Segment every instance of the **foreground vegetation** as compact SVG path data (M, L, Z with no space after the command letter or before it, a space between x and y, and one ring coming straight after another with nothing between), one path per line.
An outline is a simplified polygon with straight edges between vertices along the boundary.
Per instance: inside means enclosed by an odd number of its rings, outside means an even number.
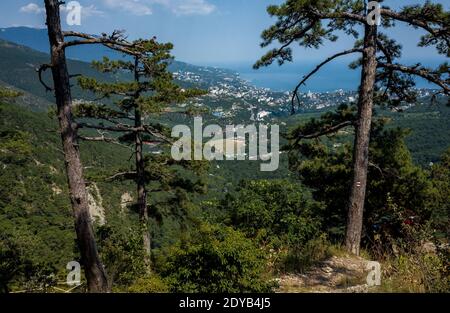
M120 168L129 151L121 146L83 142L81 148L93 201L103 211L104 222L96 221L95 230L100 254L110 278L111 291L130 292L260 292L275 291L278 285L276 278L285 273L304 273L330 256L342 253L335 245L342 240L345 223L340 205L345 198L343 187L348 175L351 148L342 133L329 138L327 142L303 146L300 159L297 149L290 148L291 179L259 179L245 180L224 193L207 195L180 190L167 199L163 192L151 200L152 258L152 272L145 271L139 215L132 200L124 201L127 194L134 198L133 185L126 182L106 181L105 169ZM67 274L65 267L69 261L79 260L65 184L63 159L58 150L58 136L54 119L43 113L32 113L13 104L14 100L4 100L0 107L0 165L2 169L0 176L0 287L3 292L28 291L58 291L54 287L68 289L63 283ZM414 164L405 142L405 131L385 126L386 120L380 119L373 128L372 163L363 245L365 258L382 262L383 284L377 291L395 291L436 292L448 291L449 267L448 261L450 150L443 154L440 161L425 169ZM217 177L211 177L209 188L216 188ZM83 284L75 291L84 291L87 285ZM94 185L101 191L96 194Z

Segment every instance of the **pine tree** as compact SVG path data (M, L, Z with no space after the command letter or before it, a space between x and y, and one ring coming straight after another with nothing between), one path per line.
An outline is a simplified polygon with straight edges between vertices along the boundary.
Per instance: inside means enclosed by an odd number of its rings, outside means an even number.
M37 71L40 81L47 91L54 92L56 101L57 113L66 169L67 177L77 239L89 291L94 292L104 292L108 291L107 275L99 256L90 216L89 211L87 190L83 174L83 168L80 156L78 140L78 125L73 121L72 107L73 103L72 99L70 79L75 76L69 74L65 52L66 48L82 45L102 45L110 49L135 56L139 54L131 43L127 42L120 31L115 31L110 35L104 34L98 37L78 32L70 31L64 32L61 27L60 7L64 2L57 0L45 0L46 22L50 46L51 62L40 66ZM42 75L46 70L52 70L53 88L44 81ZM65 40L72 37L77 39Z
M118 82L101 82L89 77L79 77L78 81L81 88L93 92L98 95L100 99L109 99L114 101L115 105L106 105L98 102L82 103L76 107L77 117L97 121L93 124L81 122L77 124L79 128L94 129L102 136L97 137L80 136L81 140L96 141L102 141L129 145L133 147L135 159L135 170L117 173L109 179L131 179L135 181L137 188L137 205L143 232L143 245L146 257L146 264L150 270L151 250L151 237L148 229L149 215L148 193L154 192L180 182L174 172L170 170L170 166L177 164L163 150L172 143L168 135L169 130L157 121L165 114L193 113L189 110L185 111L173 105L204 94L203 90L193 89L183 89L174 83L172 75L167 69L173 57L169 54L173 46L169 43L158 43L155 38L147 40L137 40L132 43L133 47L123 60L111 60L105 57L101 62L94 61L92 66L102 73L108 73L116 75L130 73L133 80ZM153 146L152 150L159 149L160 156L150 153L144 154L145 146ZM192 166L186 162L181 162L186 166ZM146 187L153 182L150 190Z
M425 172L420 167L415 166L404 140L410 131L398 128L388 128L389 118L374 115L371 127L371 141L369 157L367 194L365 203L364 238L365 243L374 243L374 235L383 225L383 235L390 235L390 238L401 236L399 225L391 206L387 205L390 200L408 216L416 216L418 224L428 220L433 209L428 203L430 196L431 184ZM323 214L325 229L333 240L340 239L345 235L345 204L348 198L349 191L346 186L351 178L352 150L352 145L349 140L354 132L354 123L350 124L339 132L331 132L321 138L312 136L303 136L303 134L312 134L330 125L335 125L345 121L356 121L357 107L342 104L334 111L326 112L318 119L313 119L295 128L289 135L289 144L285 147L289 153L290 169L297 174L303 183L312 189L314 199L326 205ZM386 239L384 248L388 248L389 240Z
M449 66L445 62L434 70L418 64L407 66L397 62L401 55L401 48L394 40L383 34L371 18L374 12L364 0L338 0L334 1L320 0L287 0L284 4L269 6L268 13L278 21L263 32L261 46L265 48L277 40L281 46L271 50L258 61L254 67L258 68L269 65L276 61L281 65L285 62L294 60L291 47L295 42L302 47L319 49L326 41L335 42L340 33L355 37L355 45L347 50L334 54L325 60L303 78L294 90L292 98L292 112L295 113L295 103L300 103L299 90L306 82L326 64L342 56L354 54L361 54L361 58L351 66L353 67L361 66L361 82L359 88L357 119L353 122L356 127L353 151L353 171L347 210L346 248L350 253L359 254L366 191L369 147L373 105L381 102L394 105L404 101L411 102L415 97L414 91L410 88L414 86L414 76L420 77L434 84L440 89L437 93L444 93L447 97L450 92ZM385 7L379 9L383 30L394 26L396 22L405 23L411 27L425 32L418 45L435 47L439 53L448 57L450 53L450 14L439 4L433 4L428 1L421 5L408 6L398 11ZM342 121L337 124L327 125L319 131L301 136L317 137L347 127L351 121Z

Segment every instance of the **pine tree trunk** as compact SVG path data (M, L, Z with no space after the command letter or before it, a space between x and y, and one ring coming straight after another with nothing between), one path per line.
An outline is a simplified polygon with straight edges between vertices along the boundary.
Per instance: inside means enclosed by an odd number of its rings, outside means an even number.
M97 250L88 204L87 192L83 176L83 169L80 156L77 139L77 130L73 122L71 108L72 102L69 77L64 49L57 48L64 40L61 28L59 8L59 4L57 0L46 0L45 4L47 16L47 22L48 32L51 49L52 70L60 131L62 142L71 203L75 222L75 227L79 248L88 286L89 292L108 292L107 278Z
M363 221L363 216L367 179L370 134L373 104L373 97L377 66L376 51L377 27L366 24L365 29L364 46L361 83L359 93L358 118L354 143L353 158L353 177L348 207L348 211L346 235L346 247L348 251L359 256Z
M151 239L148 227L148 217L147 196L147 192L145 184L145 164L143 156L143 144L141 132L137 131L135 134L135 145L136 167L137 176L136 177L138 205L142 230L143 241L143 245L145 256L145 262L148 269L150 269L151 255ZM142 114L139 105L135 102L135 127L138 128L142 127ZM135 63L135 80L139 82L138 68L139 64L137 57ZM137 93L135 98L139 98L139 93Z
M145 183L145 165L143 157L143 146L141 134L140 132L136 132L135 139L135 147L137 176L136 181L137 185L137 189L138 205L140 216L140 220L142 227L143 240L143 244L145 255L145 263L150 267L151 244L151 240L150 235L148 228L148 218L147 197L147 193ZM143 126L138 120L140 121L141 117L140 113L136 113L136 127Z

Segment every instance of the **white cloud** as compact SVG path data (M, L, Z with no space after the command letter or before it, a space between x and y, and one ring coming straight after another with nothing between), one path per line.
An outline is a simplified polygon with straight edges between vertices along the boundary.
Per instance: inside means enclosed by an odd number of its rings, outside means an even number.
M217 8L212 4L211 4L206 0L103 0L103 3L108 7L112 9L121 9L138 16L147 15L152 14L152 7L155 5L159 5L164 7L176 15L207 15L213 12Z
M83 7L82 10L82 14L83 14L88 17L93 16L104 16L105 14L106 13L102 11L97 9L94 5L89 5L91 6Z
M42 7L38 7L40 6L34 3L30 3L26 5L21 7L19 11L22 13L37 14L43 13L46 10Z
M103 4L108 8L114 10L121 10L139 16L151 15L153 11L152 6L159 5L177 15L207 15L215 11L216 7L207 0L102 0ZM20 8L20 12L31 14L40 14L45 13L45 9L37 4L35 3L30 3ZM87 17L94 16L103 16L106 14L93 5L82 7L82 14ZM61 10L66 13L66 8L62 4Z
M171 9L175 14L180 15L207 15L213 12L217 8L211 4L204 0L172 0L170 4Z
M104 16L105 14L106 13L102 11L97 9L96 6L92 5L86 7L82 6L82 12L81 10L82 17L100 16ZM61 12L68 13L68 10L66 6L65 5L61 5L60 8Z
M119 9L124 10L135 15L141 16L146 15L151 15L152 13L151 7L149 5L142 2L138 0L103 0L104 4L108 7L112 9Z
M38 14L45 13L45 9L44 7L40 7L36 4L34 3L30 3L26 5L22 7L21 7L19 11L23 13L36 14ZM91 6L85 6L87 7L82 6L82 13L83 17L99 16L103 16L106 14L102 11L97 9L94 5L89 5ZM61 4L60 8L61 12L67 13L68 11L66 6Z

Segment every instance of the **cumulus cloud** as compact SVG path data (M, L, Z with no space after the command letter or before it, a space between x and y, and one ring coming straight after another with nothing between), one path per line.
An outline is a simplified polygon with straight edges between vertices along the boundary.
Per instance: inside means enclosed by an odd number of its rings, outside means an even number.
M36 14L44 13L45 9L34 3L30 3L26 5L21 7L19 11L23 13Z
M104 16L105 14L106 13L96 8L96 6L92 5L88 6L82 6L82 15L83 17L100 16ZM68 13L69 11L67 7L68 6L62 5L60 7L61 12L63 12Z
M130 13L137 16L151 15L153 12L152 7L156 6L160 6L178 16L185 15L206 15L210 14L216 10L216 7L207 0L101 0L101 3L107 8L113 10L118 10ZM40 14L45 13L45 9L37 4L35 3L30 3L20 8L20 12L31 14ZM105 12L101 11L94 5L82 6L82 13L84 17L97 16L104 16ZM66 6L62 5L61 8L62 12L67 12Z
M104 4L108 7L112 9L118 9L126 11L134 15L142 16L144 15L148 15L152 14L152 12L151 8L147 2L149 1L129 0L103 0Z
M207 15L213 12L217 8L211 4L204 0L167 0L167 5L175 14L180 15Z
M19 11L23 13L34 14L41 14L45 13L45 8L38 5L34 3L30 3L20 8ZM87 6L82 6L82 17L100 16L104 16L105 14L104 12L100 10L94 5L91 5ZM67 6L61 4L60 8L61 12L68 13L68 11Z
M87 17L94 16L104 16L105 14L106 13L98 9L93 5L89 5L91 6L83 7L82 8L82 14Z
M207 15L213 12L217 8L206 0L103 0L103 3L108 7L112 9L121 9L138 16L147 15L152 14L152 7L155 5L159 5L167 9L177 15Z

